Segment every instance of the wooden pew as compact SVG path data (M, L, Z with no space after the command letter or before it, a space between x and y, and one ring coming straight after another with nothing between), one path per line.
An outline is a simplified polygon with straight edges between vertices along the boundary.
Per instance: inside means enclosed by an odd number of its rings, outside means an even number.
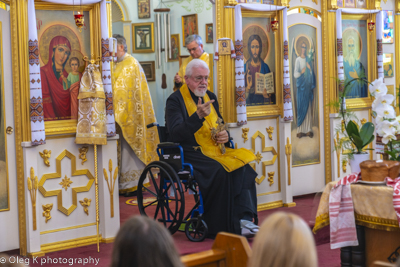
M233 234L222 232L220 232L215 239L211 249L206 251L185 255L181 257L182 262L188 267L246 267L249 259L251 255L251 249L247 240L245 237Z

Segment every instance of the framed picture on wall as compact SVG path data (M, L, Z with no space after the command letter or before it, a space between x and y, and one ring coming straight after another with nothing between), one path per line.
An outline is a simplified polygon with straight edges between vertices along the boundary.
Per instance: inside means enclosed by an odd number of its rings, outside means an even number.
M180 44L179 39L180 39L179 34L172 34L171 37L171 45L170 43L171 51L171 56L168 60L169 62L178 61L179 61L180 48Z
M383 33L382 39L382 43L393 43L393 32L394 26L393 28L394 23L393 18L393 11L385 10L383 12L383 28L382 35Z
M150 53L154 52L154 24L155 23L152 22L148 23L136 23L132 24L132 52L135 53Z
M384 76L385 78L389 78L394 77L394 66L393 53L384 53L383 56L383 62Z
M150 18L150 0L138 0L138 18L141 19L145 19Z
M213 43L213 24L211 23L207 24L206 25L206 32L205 30L206 36L206 43Z
M185 43L185 39L189 36L194 34L198 34L198 23L197 14L192 14L188 15L182 16L182 32L183 40L182 38L183 44L183 46L186 47Z
M139 62L141 65L146 76L147 81L155 81L155 61L142 61L144 62Z

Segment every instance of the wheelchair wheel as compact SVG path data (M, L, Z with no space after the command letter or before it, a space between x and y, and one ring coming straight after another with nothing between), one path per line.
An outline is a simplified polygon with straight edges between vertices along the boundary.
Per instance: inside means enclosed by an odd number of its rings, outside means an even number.
M206 237L208 232L208 227L204 220L203 220L199 218L193 218L186 222L185 231L187 237L190 241L195 242L199 242L203 241Z
M150 217L164 224L164 225L170 232L172 234L176 232L181 224L184 216L184 211L185 207L184 202L184 192L180 180L172 167L165 162L155 161L146 166L139 179L138 188L138 194L137 198L140 214ZM144 203L144 197L148 197L148 202ZM146 178L150 181L146 185Z

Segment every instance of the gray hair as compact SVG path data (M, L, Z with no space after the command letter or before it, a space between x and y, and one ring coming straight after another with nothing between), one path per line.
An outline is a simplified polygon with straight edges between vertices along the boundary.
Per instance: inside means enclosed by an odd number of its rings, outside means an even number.
M193 70L194 68L198 68L207 69L209 72L209 68L208 65L202 60L198 59L194 59L190 61L187 66L186 69L185 75L189 77L193 75Z
M127 52L127 46L125 37L119 34L113 34L113 38L117 39L118 46L119 45L123 45L124 47L124 51Z
M191 35L185 38L185 46L186 46L194 41L199 45L202 45L203 44L202 39L199 35L195 34Z

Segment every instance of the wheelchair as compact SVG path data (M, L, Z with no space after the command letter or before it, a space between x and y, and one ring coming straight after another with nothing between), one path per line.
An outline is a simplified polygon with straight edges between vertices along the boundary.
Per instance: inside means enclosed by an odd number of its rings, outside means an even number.
M159 157L159 161L152 162L146 166L139 179L137 191L137 198L140 214L150 217L164 224L172 235L185 223L185 234L190 241L197 242L203 241L206 237L208 232L208 226L202 218L204 212L203 203L203 198L193 175L193 168L191 164L184 162L184 156L182 147L177 143L167 142L166 127L160 126L155 122L146 126L149 128L156 126L159 134L160 143L157 148L157 153ZM185 217L185 191L193 195L195 204ZM150 197L144 203L144 194Z

